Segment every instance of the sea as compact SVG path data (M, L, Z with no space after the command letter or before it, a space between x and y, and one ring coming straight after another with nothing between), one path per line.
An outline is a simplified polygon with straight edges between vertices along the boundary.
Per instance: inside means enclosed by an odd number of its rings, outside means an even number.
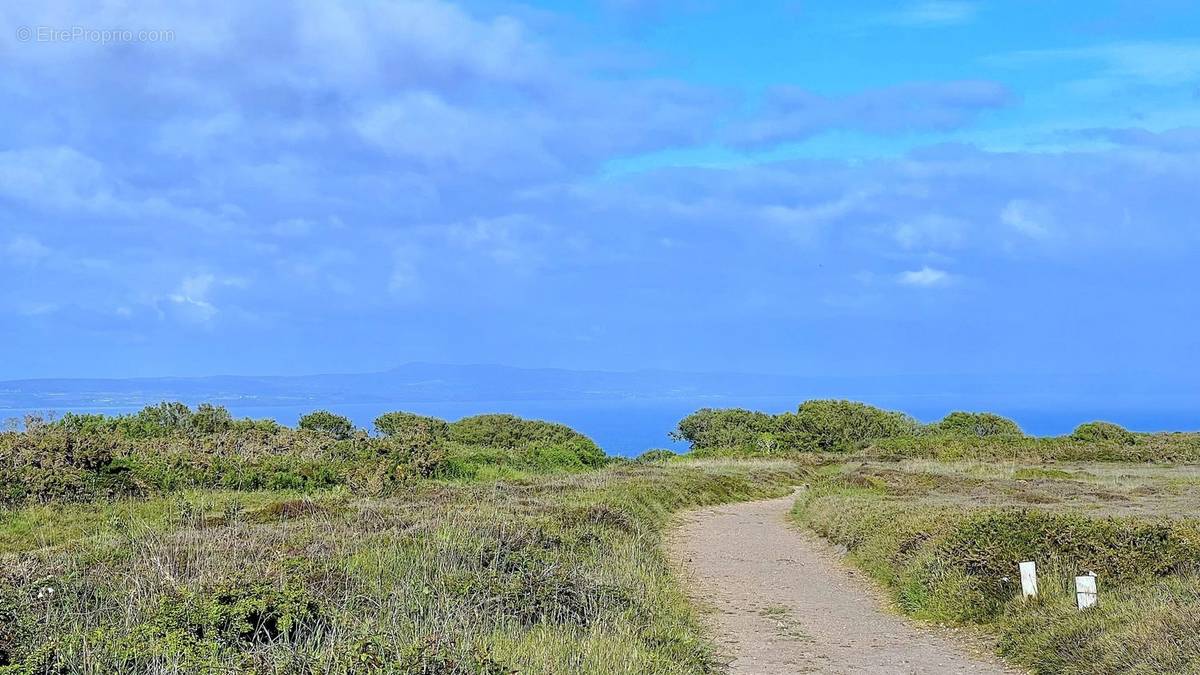
M708 397L702 399L538 400L508 401L357 403L329 406L328 410L348 417L358 426L369 429L377 416L386 412L401 410L453 420L482 413L508 413L531 419L540 419L566 424L588 435L610 454L633 457L649 449L664 448L682 452L687 450L687 444L672 440L669 435L680 419L698 409L706 407L740 407L774 413L794 410L798 402L792 397L754 397L732 398ZM1029 434L1043 436L1066 434L1083 422L1100 419L1115 422L1135 431L1200 431L1200 409L1073 408L1069 409L1022 409L1018 407L994 406L989 410L1013 419ZM225 403L235 417L269 418L293 427L301 416L313 410L312 406L243 406ZM890 409L904 410L923 422L936 421L954 408L924 400L893 400L872 402ZM0 420L21 418L28 413L63 414L64 409L0 408ZM71 407L72 412L115 414L137 412L137 407ZM976 405L965 409L989 409Z

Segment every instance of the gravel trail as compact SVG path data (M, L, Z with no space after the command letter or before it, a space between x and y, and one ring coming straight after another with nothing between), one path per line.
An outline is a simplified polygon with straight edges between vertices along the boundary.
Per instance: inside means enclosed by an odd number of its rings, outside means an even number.
M1006 674L1021 672L1007 669L999 660L943 631L924 628L885 610L876 587L859 573L849 568L833 546L786 521L795 497L728 505L686 513L669 541L672 555L683 568L691 596L705 609L709 626L733 674L824 673L861 673L884 674L939 673Z

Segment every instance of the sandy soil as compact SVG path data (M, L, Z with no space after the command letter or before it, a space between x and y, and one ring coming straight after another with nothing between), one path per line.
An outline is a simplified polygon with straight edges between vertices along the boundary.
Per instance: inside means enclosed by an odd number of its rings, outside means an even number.
M789 498L731 505L686 513L671 538L671 552L684 571L691 595L706 612L709 626L733 674L818 673L1013 673L992 656L983 653L978 644L971 645L940 630L922 627L886 611L876 586L844 564L838 551L828 543L789 524L785 518L795 498Z

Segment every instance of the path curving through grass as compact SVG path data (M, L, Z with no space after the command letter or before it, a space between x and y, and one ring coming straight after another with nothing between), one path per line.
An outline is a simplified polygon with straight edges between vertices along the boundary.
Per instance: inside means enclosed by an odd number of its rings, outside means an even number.
M823 673L870 673L875 674L952 673L1002 674L1013 673L994 657L979 653L947 635L923 628L886 611L869 581L843 564L835 548L819 538L788 525L787 516L795 497L735 504L688 512L671 538L671 553L684 570L690 595L708 611L709 625L732 674Z

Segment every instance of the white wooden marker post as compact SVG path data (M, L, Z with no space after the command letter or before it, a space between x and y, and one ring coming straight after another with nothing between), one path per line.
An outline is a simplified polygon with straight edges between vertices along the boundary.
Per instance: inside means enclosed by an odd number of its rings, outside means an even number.
M1076 576L1075 581L1077 600L1077 605L1080 610L1092 607L1097 604L1098 597L1096 577L1090 573L1083 576Z
M1033 560L1019 563L1022 591L1023 599L1035 598L1038 594L1038 584L1036 568L1036 564Z

